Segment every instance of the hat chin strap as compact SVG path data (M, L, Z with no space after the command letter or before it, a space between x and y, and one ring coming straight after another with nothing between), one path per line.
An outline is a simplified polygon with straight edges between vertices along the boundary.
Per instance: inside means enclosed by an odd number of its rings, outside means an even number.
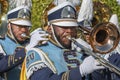
M12 27L10 23L11 28L10 26L10 32L8 33L9 37L13 39L16 43L18 43L14 36L12 31Z
M59 47L64 48L57 39L55 35L55 32L54 32L52 24L51 23L51 27L50 25L53 35L54 38Z

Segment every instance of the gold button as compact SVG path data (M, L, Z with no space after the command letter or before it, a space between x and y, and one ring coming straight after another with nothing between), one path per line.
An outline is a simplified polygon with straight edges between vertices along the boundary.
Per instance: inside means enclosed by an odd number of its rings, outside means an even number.
M19 60L15 59L15 63L16 62Z
M22 58L23 57L19 57L20 61Z

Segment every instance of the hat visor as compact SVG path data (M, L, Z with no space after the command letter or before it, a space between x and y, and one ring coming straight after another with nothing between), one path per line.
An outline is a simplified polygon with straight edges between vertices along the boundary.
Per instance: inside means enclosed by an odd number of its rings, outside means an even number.
M11 21L11 23L18 25L28 26L32 26L32 25L31 21L27 20L17 20L15 21Z
M65 20L63 21L58 21L52 22L53 25L57 25L63 27L75 27L76 26L77 28L78 24L77 21L73 20L68 20L70 21Z

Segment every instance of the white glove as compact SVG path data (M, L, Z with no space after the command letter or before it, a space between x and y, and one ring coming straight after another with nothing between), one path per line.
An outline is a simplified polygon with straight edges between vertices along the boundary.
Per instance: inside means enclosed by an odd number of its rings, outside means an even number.
M97 62L99 61L96 61L92 56L88 56L90 57L85 58L83 62L80 66L79 68L80 70L81 75L84 76L91 73L96 70L100 69L104 69L104 67L100 65L101 64Z
M37 32L39 31L43 31L42 28L38 28L36 29L29 34L32 35Z
M42 45L43 44L47 43L49 34L48 34L40 28L39 28L35 30L29 35L31 35L30 40L30 42L26 47L27 50L34 47L39 44L40 41Z

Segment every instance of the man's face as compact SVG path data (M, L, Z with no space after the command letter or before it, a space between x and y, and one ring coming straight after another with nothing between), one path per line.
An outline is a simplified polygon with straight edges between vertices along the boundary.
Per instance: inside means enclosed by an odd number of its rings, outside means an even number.
M90 39L90 34L88 33L84 33L85 40L89 43L90 43L89 37Z
M58 40L61 44L63 46L68 49L72 48L71 47L71 41L66 37L72 37L76 38L77 34L77 32L76 27L62 27L54 26L53 28L55 32L55 35Z
M12 24L8 27L11 27L8 29L12 28L11 29L15 38L20 42L22 42L26 40L26 38L22 37L21 34L23 34L23 33L27 35L29 35L29 27L25 26L15 25L16 24Z

